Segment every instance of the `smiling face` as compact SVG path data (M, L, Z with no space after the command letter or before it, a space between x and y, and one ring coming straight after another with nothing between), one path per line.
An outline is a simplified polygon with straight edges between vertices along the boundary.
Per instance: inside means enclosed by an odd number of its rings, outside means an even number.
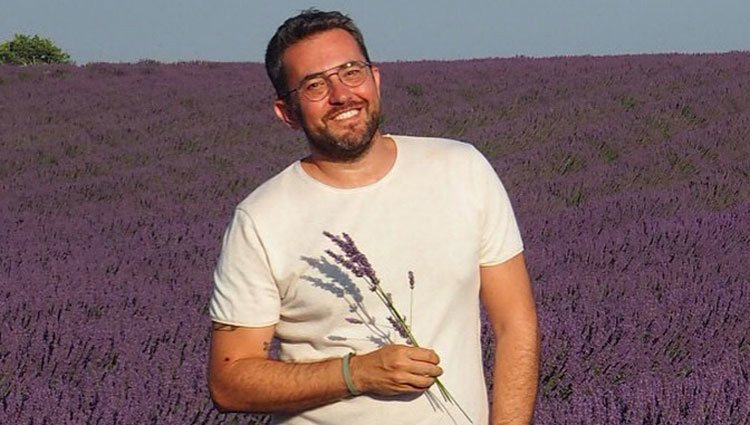
M373 138L378 136L380 82L378 69L374 66L366 71L369 75L364 83L356 87L349 87L343 84L335 73L327 73L330 90L329 95L318 101L310 101L296 91L285 99L277 100L275 104L275 111L281 119L294 128L303 128L313 150L329 159L339 161L353 161L366 153L371 145ZM284 53L282 59L288 87L297 88L304 79L314 74L333 69L348 62L355 61L366 61L355 40L346 30L332 29L311 36L290 46Z

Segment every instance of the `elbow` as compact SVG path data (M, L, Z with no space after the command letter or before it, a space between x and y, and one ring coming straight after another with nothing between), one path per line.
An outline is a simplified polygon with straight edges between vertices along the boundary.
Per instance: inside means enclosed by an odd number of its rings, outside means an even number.
M224 382L217 378L213 377L209 373L208 385L208 389L211 400L216 410L222 413L242 412L243 413L255 413L251 404L239 397L239 393Z
M215 409L222 413L228 413L238 411L232 408L232 404L228 397L220 389L214 380L209 379L208 386L210 397Z
M208 388L211 400L216 410L222 413L269 413L268 409L264 409L258 402L249 397L251 394L238 391L230 386L216 379L209 378L208 384Z

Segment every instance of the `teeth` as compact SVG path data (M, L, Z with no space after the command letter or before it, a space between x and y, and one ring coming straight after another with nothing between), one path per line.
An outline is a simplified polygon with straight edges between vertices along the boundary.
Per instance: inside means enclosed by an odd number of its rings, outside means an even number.
M352 110L345 112L336 116L334 119L337 120L343 120L354 116L357 115L358 111L356 110Z

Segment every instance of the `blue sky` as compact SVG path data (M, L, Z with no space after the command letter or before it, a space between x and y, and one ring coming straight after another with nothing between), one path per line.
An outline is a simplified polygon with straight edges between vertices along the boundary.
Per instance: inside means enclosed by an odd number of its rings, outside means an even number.
M147 59L169 62L194 60L262 62L266 43L283 19L313 5L323 10L338 9L352 16L363 31L372 59L378 61L524 56L600 55L672 52L693 53L750 50L750 0L478 0L474 1L406 0L350 1L150 0L3 0L0 17L0 40L11 39L14 33L38 34L51 38L80 64L90 62L130 62Z

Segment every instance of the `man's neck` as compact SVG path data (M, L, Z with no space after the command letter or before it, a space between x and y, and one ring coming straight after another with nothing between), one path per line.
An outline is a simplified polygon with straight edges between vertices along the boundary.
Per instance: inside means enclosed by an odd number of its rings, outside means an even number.
M318 152L313 151L311 155L301 161L301 166L306 173L315 179L330 186L341 188L354 188L369 185L383 178L392 168L396 160L397 152L395 142L390 138L376 133L372 140L370 149L361 157L353 161L339 161L328 158Z

